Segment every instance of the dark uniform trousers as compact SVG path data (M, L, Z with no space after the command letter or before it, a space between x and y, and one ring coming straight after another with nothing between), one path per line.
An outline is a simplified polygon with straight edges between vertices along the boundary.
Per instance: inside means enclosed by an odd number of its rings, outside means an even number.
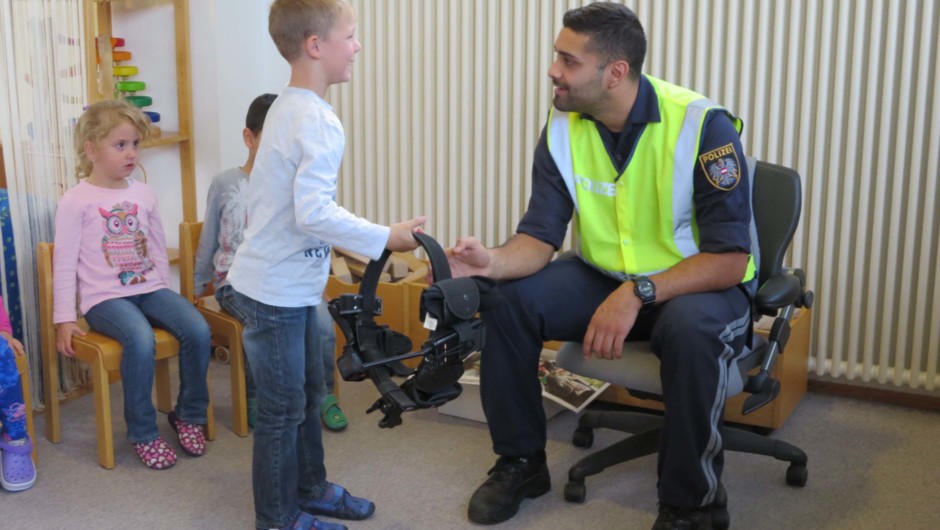
M649 340L661 361L661 375L666 411L658 461L660 500L676 507L693 508L713 502L724 461L719 430L722 421L728 373L735 358L742 353L750 330L749 301L743 289L736 287L724 291L680 296L641 313L627 340ZM521 456L544 450L546 443L546 423L537 371L544 340L581 341L595 310L621 282L602 274L574 256L553 261L535 275L499 285L507 303L483 314L487 337L481 360L481 399L496 454L507 456Z

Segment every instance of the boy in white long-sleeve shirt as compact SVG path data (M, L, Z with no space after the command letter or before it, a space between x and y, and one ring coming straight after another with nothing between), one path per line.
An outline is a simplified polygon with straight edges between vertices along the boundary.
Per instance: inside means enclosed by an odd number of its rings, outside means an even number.
M369 518L375 510L372 501L351 496L347 490L326 480L318 407L324 396L322 360L319 356L316 309L327 282L331 245L337 245L377 259L385 248L404 252L418 246L411 233L425 222L424 216L387 227L361 219L335 203L337 177L345 145L343 126L324 97L330 85L349 81L353 59L361 47L354 35L356 19L352 6L344 0L276 0L271 6L268 29L279 51L291 65L291 80L270 107L249 183L248 224L228 276L239 305L246 308L244 346L257 388L257 410L253 454L253 486L257 528L346 528L313 518L315 514L355 520Z
M220 306L244 324L244 312L237 304L227 274L234 260L236 250L243 240L247 219L248 181L261 139L264 122L268 111L277 95L268 93L256 97L248 107L242 136L248 151L248 157L243 166L226 169L214 177L209 189L205 216L195 257L194 278L195 293L199 296L205 296L210 286L214 289L214 295ZM332 320L324 300L317 308L321 333L320 346L323 350L324 376L327 394L320 408L320 415L326 427L332 430L342 430L349 422L341 409L334 393L334 358L332 354L336 341ZM257 409L256 390L249 366L246 375L247 419L249 427L254 427Z

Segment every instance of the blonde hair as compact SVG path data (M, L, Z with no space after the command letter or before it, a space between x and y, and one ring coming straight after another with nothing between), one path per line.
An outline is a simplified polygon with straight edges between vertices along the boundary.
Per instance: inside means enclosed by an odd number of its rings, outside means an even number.
M345 0L275 0L270 7L269 16L269 32L279 52L288 62L292 62L301 55L303 42L308 38L315 35L325 38L333 27L335 19L340 15L347 12L352 12L352 6Z
M143 142L149 135L149 121L138 108L122 99L100 101L88 106L75 127L73 139L74 147L78 160L76 171L78 179L91 175L92 165L85 152L85 142L91 142L96 145L111 132L114 128L122 123L129 123L137 129Z

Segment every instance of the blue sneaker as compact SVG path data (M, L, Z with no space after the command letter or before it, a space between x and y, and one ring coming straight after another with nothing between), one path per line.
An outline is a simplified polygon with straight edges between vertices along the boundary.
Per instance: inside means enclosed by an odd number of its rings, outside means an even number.
M321 499L301 501L301 509L311 514L328 516L348 520L363 520L371 517L375 510L374 503L366 499L353 496L339 484L331 484Z
M278 530L348 530L345 525L323 521L319 520L311 514L301 511L297 516L293 522Z

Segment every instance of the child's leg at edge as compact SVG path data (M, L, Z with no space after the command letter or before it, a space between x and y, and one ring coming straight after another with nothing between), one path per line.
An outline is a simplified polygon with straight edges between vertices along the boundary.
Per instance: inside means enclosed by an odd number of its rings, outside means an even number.
M234 294L234 290L231 285L226 284L215 291L215 297L220 306L227 312L238 320L244 326L246 321L245 310L237 302ZM246 398L250 400L255 398L256 394L256 389L251 372L250 363L246 355L245 362L246 386ZM240 354L237 352L230 352L230 356Z
M330 314L326 303L324 302L316 306L316 317L320 332L319 344L322 349L323 369L323 375L326 387L326 393L330 394L334 393L335 379L335 352L336 338L333 320Z
M0 386L0 435L7 441L25 441L27 435L26 424L26 410L19 373L16 364L14 351L5 342L0 339Z

